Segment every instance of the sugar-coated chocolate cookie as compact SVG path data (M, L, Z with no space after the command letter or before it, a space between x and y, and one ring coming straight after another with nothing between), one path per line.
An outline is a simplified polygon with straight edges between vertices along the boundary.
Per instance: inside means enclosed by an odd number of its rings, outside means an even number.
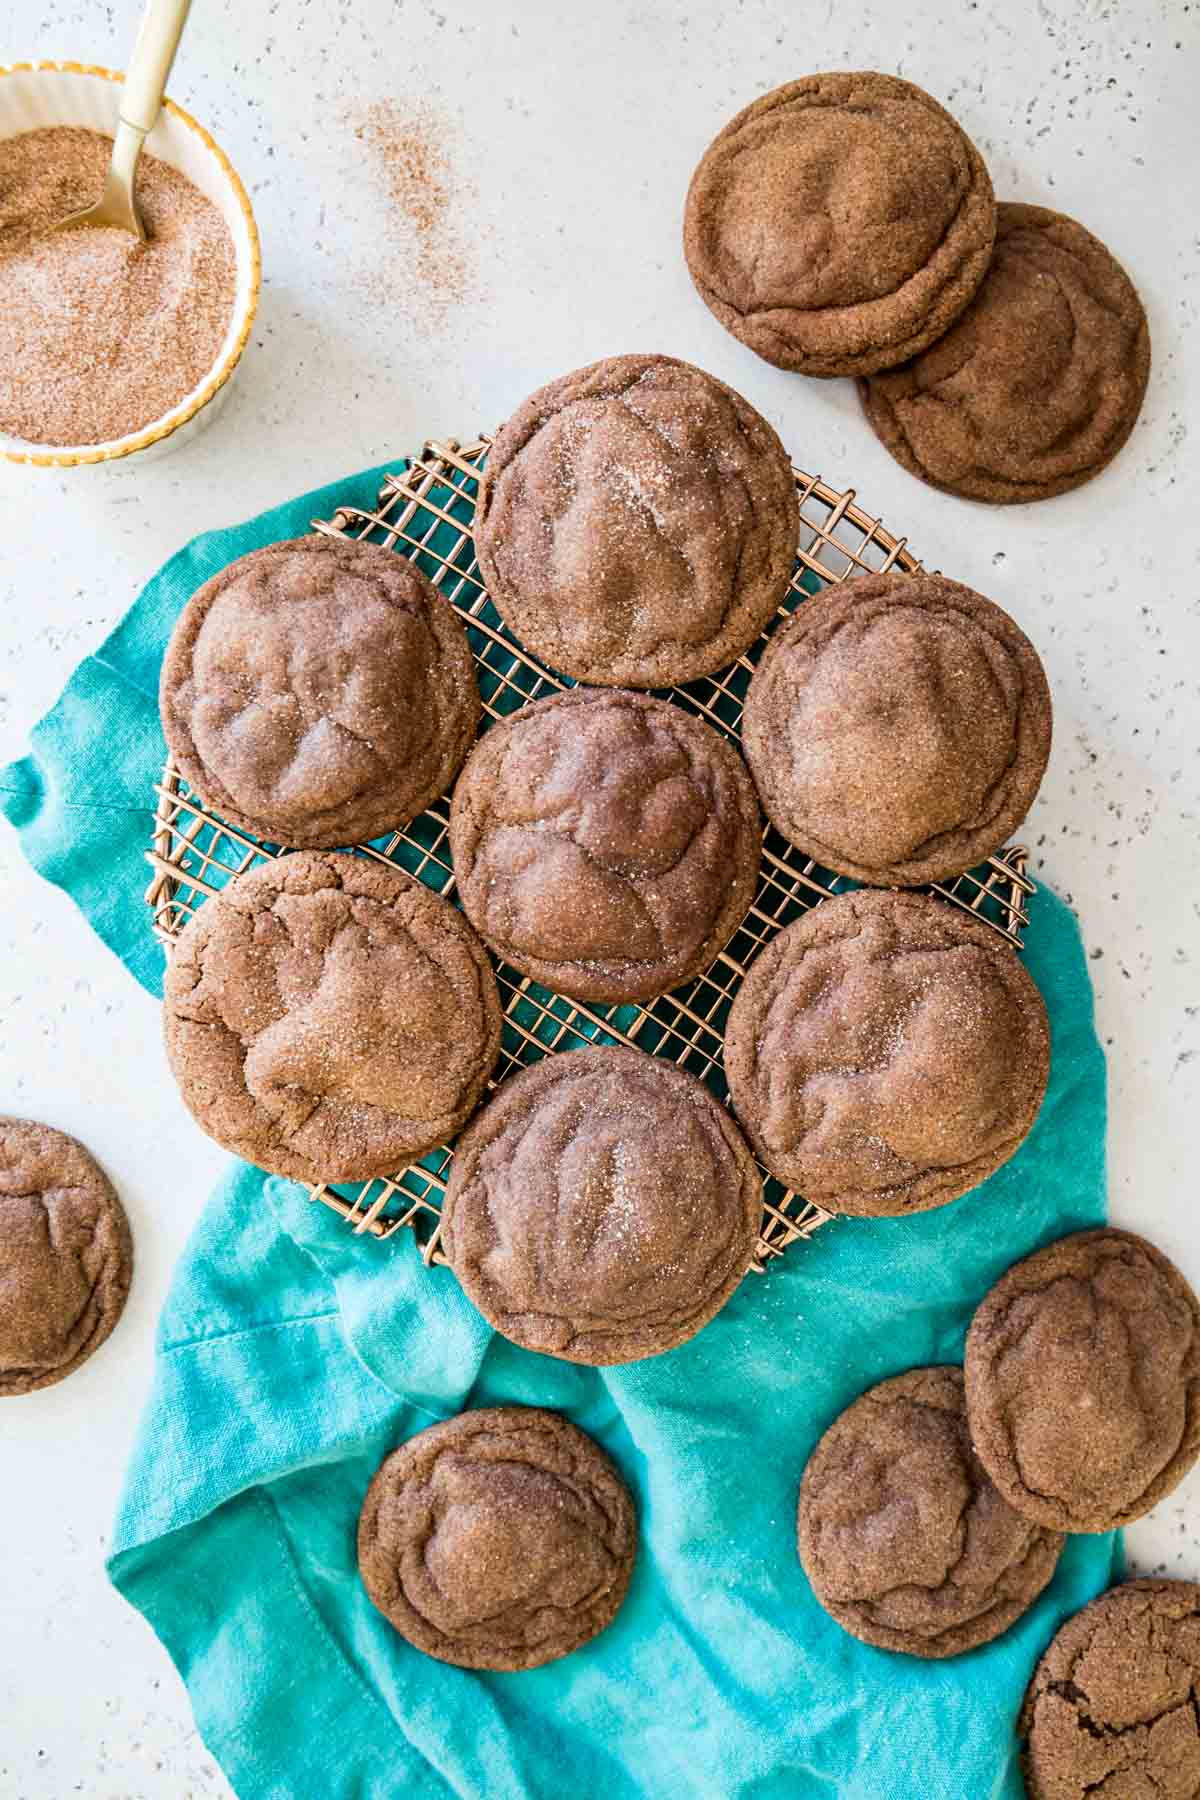
M322 848L366 842L402 827L448 789L472 742L481 711L470 648L461 620L411 560L378 546L316 534L255 549L214 576L193 595L176 625L162 670L160 713L170 754L187 782L223 819L256 837L284 845Z
M1068 1620L1051 1641L1027 1692L1019 1723L1028 1800L1190 1800L1200 1792L1200 1725L1196 1705L1200 1686L1200 1586L1189 1582L1140 1578L1112 1588Z
M554 1054L508 1078L458 1142L442 1211L441 1247L469 1297L499 1333L529 1349L577 1362L600 1365L632 1361L671 1349L689 1339L721 1309L748 1270L761 1218L761 1177L733 1119L698 1080L666 1061L621 1047Z
M488 730L473 751L454 790L449 837L458 891L468 917L498 956L546 986L576 998L608 1002L647 999L705 970L742 920L753 898L761 849L761 821L753 783L733 743L679 706L631 691L580 689L524 707Z
M1049 1072L1049 1032L1044 1002L1018 956L989 926L941 900L916 894L855 891L826 900L777 935L755 959L733 1002L725 1032L725 1069L736 1114L764 1165L780 1180L829 1211L869 1216L899 1215L940 1206L975 1187L1011 1157L1032 1128L1042 1101Z
M769 363L814 376L864 375L903 362L946 333L983 280L992 250L996 211L991 182L980 154L951 115L919 87L893 76L865 71L815 74L782 86L754 101L728 123L708 148L691 181L685 210L684 248L691 275L704 301L723 325Z
M632 1498L616 1467L594 1441L559 1414L535 1408L505 1406L469 1411L423 1430L386 1458L369 1486L358 1527L358 1561L369 1598L402 1636L425 1654L460 1667L509 1671L532 1669L566 1655L605 1630L625 1597L635 1558L637 1530Z
M489 452L474 526L480 570L498 610L521 643L552 668L592 684L648 688L676 686L731 664L765 628L784 597L794 566L799 527L798 497L788 456L774 430L747 401L714 377L686 363L659 355L625 355L598 362L553 381L526 400L499 433Z
M860 380L859 391L867 418L885 447L908 471L941 490L994 504L1040 500L1079 486L1104 469L1125 443L1140 411L1150 372L1150 338L1144 309L1130 278L1104 245L1076 221L1046 208L1002 202L993 260L971 304L945 335L904 366Z
M499 1051L501 1007L486 951L458 909L417 882L377 862L349 854L296 852L241 874L194 915L176 941L163 984L166 1050L183 1098L201 1128L227 1148L263 1169L304 1181L364 1179L393 1172L454 1135L475 1109Z
M971 1448L960 1369L940 1366L915 1369L874 1386L841 1414L822 1436L803 1473L798 1512L799 1555L818 1602L852 1635L876 1646L930 1659L956 1655L998 1637L1023 1613L1051 1579L1065 1537L1020 1517L1002 1498Z
M939 575L888 573L858 576L807 601L772 635L748 690L743 721L743 747L766 812L783 835L823 866L868 884L905 887L938 881L977 865L1001 847L1026 816L1039 787L1049 755L1053 711L1046 676L1035 648L1005 611L969 588Z
M133 1247L127 1216L109 1180L83 1145L55 1128L29 1120L0 1116L0 1396L26 1393L61 1381L86 1361L111 1333L125 1305L132 1277Z
M973 1438L984 1465L1009 1502L1028 1517L1069 1532L1104 1532L1140 1518L1177 1485L1200 1456L1200 1303L1176 1267L1147 1240L1126 1231L1102 1228L1062 1238L1011 1267L983 1300L970 1326L965 1353L966 1392Z

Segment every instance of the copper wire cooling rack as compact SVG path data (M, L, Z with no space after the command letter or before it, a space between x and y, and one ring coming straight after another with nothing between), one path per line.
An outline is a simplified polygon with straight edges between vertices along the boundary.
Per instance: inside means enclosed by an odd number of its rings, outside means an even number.
M777 931L829 896L853 884L825 871L767 828L755 902L739 930L705 975L644 1005L589 1005L559 997L502 962L496 974L505 1015L502 1048L492 1083L549 1053L592 1044L624 1045L673 1060L726 1098L721 1049L727 1010L751 960ZM509 634L480 581L472 535L476 493L490 439L484 436L467 445L430 443L399 473L386 477L374 512L346 506L313 527L328 535L370 540L412 557L464 620L475 656L486 723L571 685L548 671ZM150 861L155 873L146 894L157 934L167 950L192 913L236 874L281 852L240 832L206 809L169 762L159 785ZM905 545L856 505L853 490L838 492L816 477L795 471L801 510L800 544L793 579L779 616L785 616L807 595L864 571L915 571L921 566ZM411 1229L427 1264L444 1262L438 1246L440 1207L454 1150L444 1146L389 1179L309 1188L311 1197L333 1208L356 1232L384 1239ZM980 868L928 890L985 920L1018 951L1034 886L1025 875L1026 851L1012 846ZM404 830L358 849L451 897L455 885L448 844L448 800L444 798ZM744 694L768 633L728 670L663 695L737 741ZM814 1233L831 1216L764 1173L764 1210L752 1268L760 1273L791 1244Z

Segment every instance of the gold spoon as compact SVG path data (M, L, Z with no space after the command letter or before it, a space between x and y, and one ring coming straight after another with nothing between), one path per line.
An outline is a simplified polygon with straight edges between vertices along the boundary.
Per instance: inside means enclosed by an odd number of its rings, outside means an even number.
M55 230L95 226L122 228L144 242L147 234L134 197L135 174L145 138L158 117L166 85L192 0L148 0L121 93L119 120L103 191L98 202L61 220Z

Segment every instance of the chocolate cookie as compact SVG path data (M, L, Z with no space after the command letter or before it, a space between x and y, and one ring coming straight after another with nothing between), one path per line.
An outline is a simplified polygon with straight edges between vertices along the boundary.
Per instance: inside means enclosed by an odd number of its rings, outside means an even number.
M1200 1587L1188 1582L1136 1579L1110 1590L1069 1619L1059 1630L1038 1666L1025 1698L1019 1729L1024 1742L1023 1765L1029 1800L1082 1800L1093 1793L1100 1800L1190 1800L1200 1792L1200 1736L1196 1699L1200 1686Z
M166 1050L184 1101L203 1130L228 1149L261 1168L306 1182L363 1179L391 1173L453 1136L475 1110L500 1048L501 1009L487 953L457 909L418 882L362 856L298 852L239 875L191 919L176 942L163 985Z
M420 1432L386 1458L369 1486L358 1527L358 1564L371 1601L405 1639L430 1656L461 1667L513 1671L535 1668L566 1655L605 1630L624 1600L635 1558L637 1527L631 1496L615 1466L594 1441L557 1413L518 1405L468 1411Z
M126 1213L108 1179L82 1144L52 1127L26 1120L0 1116L0 1396L25 1393L57 1383L85 1362L110 1334L125 1305L132 1277L133 1246Z
M839 72L808 76L760 97L738 114L711 143L691 180L685 212L683 249L701 297L727 330L772 364L814 376L863 375L904 362L941 336L967 305L984 277L994 241L996 211L990 177L979 153L952 117L921 88L884 74Z
M194 594L177 623L162 669L160 713L171 757L192 788L230 824L273 843L315 848L366 842L402 827L448 789L471 744L481 711L473 663L464 628L454 611L410 560L375 545L314 535L259 548L229 565Z
M998 1637L1023 1613L1051 1579L1065 1538L1020 1517L1001 1497L971 1447L959 1368L917 1368L873 1387L850 1406L825 1432L805 1468L798 1509L798 1552L818 1602L846 1631L869 1644L926 1658L956 1655Z
M1074 220L1043 207L1005 203L999 205L996 247L989 270L970 305L946 335L904 366L860 381L859 392L868 420L885 446L904 467L934 487L969 498L1005 504L1047 498L1083 484L1108 464L1126 442L1141 407L1150 371L1150 340L1143 306L1128 276L1104 245Z
M1044 1002L1017 955L985 924L939 900L920 895L856 891L826 900L777 935L755 959L731 1007L725 1034L725 1069L735 1110L761 1160L777 1178L830 1212L870 1216L899 1215L940 1206L975 1187L1015 1154L1037 1117L1049 1074L1049 1033Z
M748 1270L761 1217L761 1180L734 1121L700 1082L667 1061L626 1049L597 1048L550 1056L506 1080L457 1145L442 1212L441 1247L469 1297L498 1331L523 1347L576 1362L601 1365L633 1361L671 1349L691 1337L721 1309Z
M450 840L459 895L468 917L502 959L561 994L611 1003L646 999L679 985L708 967L744 917L754 895L761 845L761 822L753 784L735 747L702 721L665 701L625 691L577 690L527 706L489 730L477 744L455 788L450 821Z
M972 1432L980 1457L1005 1498L1028 1518L1071 1532L1104 1532L1138 1519L1175 1487L1200 1456L1200 1304L1174 1265L1150 1243L1129 1232L1104 1228L1067 1236L1013 1266L990 1291L973 1317L965 1352L966 1391Z
M868 884L905 887L941 880L987 860L1022 822L1040 786L1051 742L1051 700L1043 666L1031 643L1002 609L965 586L935 574L866 574L806 601L772 636L748 690L743 721L743 747L766 812L785 837L824 866Z
M792 575L799 531L798 498L788 456L772 427L736 392L698 368L665 356L627 355L601 361L556 380L529 397L502 429L489 453L474 526L482 577L507 624L525 646L553 668L592 684L664 688L707 675L732 663L773 619Z

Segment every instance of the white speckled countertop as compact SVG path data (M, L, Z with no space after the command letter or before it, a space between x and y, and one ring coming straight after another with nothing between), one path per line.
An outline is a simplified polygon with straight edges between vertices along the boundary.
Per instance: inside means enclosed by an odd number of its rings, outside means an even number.
M189 536L441 435L494 425L533 385L601 354L661 348L703 364L745 392L777 426L799 463L858 493L926 559L1004 603L1042 649L1056 696L1056 742L1049 775L1027 830L1038 872L1077 905L1090 954L1110 1067L1112 1216L1152 1236L1200 1284L1195 1167L1200 1111L1200 852L1197 720L1200 716L1200 153L1196 120L1200 6L1177 0L952 0L785 7L772 0L644 0L564 7L547 0L322 0L207 0L196 6L170 91L216 133L250 186L264 241L266 283L253 345L222 419L196 443L142 471L0 478L0 761L16 753L73 668L118 619L149 574ZM720 123L758 92L812 69L869 66L910 76L951 106L988 158L998 193L1075 213L1126 262L1147 303L1156 358L1148 402L1117 465L1080 492L1039 506L987 509L937 495L909 479L872 439L849 384L811 382L770 369L724 334L693 294L678 246L682 197L695 160ZM145 1624L106 1587L101 1558L126 1452L149 1377L153 1326L172 1264L224 1160L186 1121L160 1055L157 1009L90 934L66 899L31 875L0 825L0 1109L48 1119L82 1136L112 1172L132 1216L139 1263L129 1311L110 1345L68 1383L4 1407L0 1523L0 1795L6 1800L181 1800L230 1792L195 1734L181 1685ZM372 239L381 195L352 126L378 98L430 108L444 122L454 193L443 249L462 258L469 298L448 304L412 278L404 232ZM133 25L134 0L107 5L0 0L0 60L54 56L121 66ZM1200 1579L1200 1476L1128 1534L1136 1566Z

